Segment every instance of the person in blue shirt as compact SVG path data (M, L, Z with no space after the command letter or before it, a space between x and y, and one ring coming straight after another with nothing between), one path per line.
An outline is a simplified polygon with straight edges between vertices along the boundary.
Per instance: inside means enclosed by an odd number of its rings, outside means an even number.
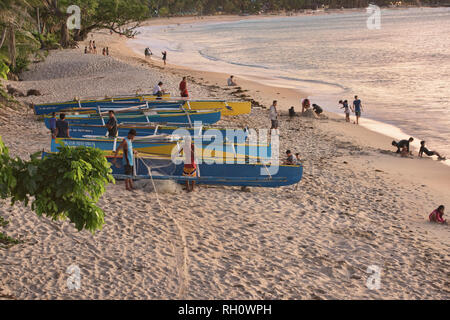
M127 137L123 139L123 140L115 152L114 158L111 164L115 165L118 153L122 148L123 152L122 163L124 167L125 175L127 175L130 177L125 179L125 186L126 190L131 191L133 190L132 177L134 174L133 166L134 164L134 154L136 153L133 149L132 141L133 141L136 135L136 129L130 129Z
M53 138L56 136L56 121L57 121L55 112L52 112L52 117L49 122L51 134Z
M357 98L359 97L355 95L355 100L353 102L353 106L352 110L355 114L356 118L356 124L359 124L359 119L361 115L362 107L361 100Z

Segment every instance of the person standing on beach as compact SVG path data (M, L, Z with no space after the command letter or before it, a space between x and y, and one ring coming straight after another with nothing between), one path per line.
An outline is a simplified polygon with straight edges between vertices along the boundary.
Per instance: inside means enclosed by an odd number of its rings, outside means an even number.
M163 51L162 54L162 59L164 63L164 65L166 65L167 55L167 51Z
M65 119L65 114L63 113L60 114L60 119L56 121L55 130L56 131L55 136L59 138L70 138L69 129L69 125L67 121Z
M277 106L277 100L274 100L273 103L269 109L269 117L271 121L271 130L278 130L278 114L276 106Z
M182 80L179 85L180 95L182 97L189 97L188 91L187 88L187 78L185 75L182 79Z
M96 54L97 54L95 41L94 39L92 43L93 45L93 53Z
M134 158L135 150L134 152L132 142L136 135L136 129L130 129L127 137L123 139L123 140L115 152L113 161L111 162L115 165L117 157L119 150L123 149L122 165L123 163L125 175L127 175L131 177L125 178L125 186L126 190L131 191L133 190L132 176L133 174Z
M344 110L346 117L346 122L350 122L350 109L348 103L348 101L346 100L342 101L341 99L339 102L339 104L343 104L342 105L341 109L345 109Z
M116 120L115 114L113 110L110 110L109 113L109 119L107 123L105 125L108 130L108 137L113 138L114 136L114 138L118 136L117 119Z
M55 112L52 112L52 118L50 118L49 123L49 125L51 133L52 138L55 138L56 134L56 121L57 121Z
M310 104L310 103L309 99L305 98L304 100L303 98L302 105L302 113L304 113L308 108L309 110Z
M186 152L185 155L185 161L183 171L183 176L190 177L196 177L197 175L197 166L195 160L195 147L193 142L189 143L187 140L186 144L189 149L190 147L190 152ZM190 180L186 180L186 188L187 192L189 192L194 191L195 181L188 182Z
M361 115L362 107L361 100L357 98L359 97L355 95L355 100L353 102L353 106L352 110L355 114L356 118L356 124L359 124L359 119Z
M145 53L144 51L145 57L146 58L151 58L152 53L149 47L148 47L146 48L145 49Z
M106 47L106 55L109 56L109 47Z

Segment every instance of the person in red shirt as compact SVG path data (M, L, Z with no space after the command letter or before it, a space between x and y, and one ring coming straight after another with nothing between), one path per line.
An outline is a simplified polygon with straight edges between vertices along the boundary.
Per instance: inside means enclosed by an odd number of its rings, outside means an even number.
M303 98L302 105L302 113L303 113L310 108L310 103L309 99L305 98L304 100Z
M190 159L188 158L189 154L186 154L186 157L183 170L183 176L194 177L198 176L197 175L197 165L195 161L195 156L194 154L195 150L194 143L190 143ZM191 184L188 179L187 181L186 179L186 188L187 192L189 192L194 191L195 181L191 181Z
M445 206L441 205L439 207L432 212L429 216L429 218L430 222L445 223L446 223L446 220L444 219L443 218Z
M189 97L188 91L187 88L187 82L186 77L183 77L182 80L179 85L180 95L182 97Z

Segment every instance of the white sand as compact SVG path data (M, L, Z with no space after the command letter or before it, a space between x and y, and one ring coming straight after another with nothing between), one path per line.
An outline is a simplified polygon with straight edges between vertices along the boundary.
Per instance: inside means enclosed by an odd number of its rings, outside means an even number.
M142 190L126 193L122 182L108 187L99 204L106 212L104 229L92 236L89 232L78 232L67 222L53 222L36 216L31 210L20 205L10 207L8 201L1 201L0 215L11 222L3 230L10 236L25 240L23 244L0 250L0 295L22 299L354 299L449 299L449 227L426 222L429 212L441 203L449 206L450 169L433 161L424 159L402 159L394 155L381 153L380 145L389 150L388 137L377 135L365 140L357 137L372 135L366 130L333 118L322 120L281 117L280 122L282 152L288 148L299 153L304 160L305 174L297 189L293 186L274 189L254 188L248 193L229 187L201 187L189 195L184 192L159 194L163 207L158 204L155 193ZM174 75L157 67L140 67L137 61L131 66L108 57L81 54L81 45L79 50L53 51L45 63L34 65L23 81L13 85L22 89L37 88L44 96L23 98L29 102L57 101L80 96L123 94L133 92L138 88L148 92L160 78L172 92L176 91L183 69ZM10 111L0 113L0 134L14 155L25 157L31 152L49 147L49 138L42 122L35 121L34 115ZM269 123L266 110L254 110L251 115L220 121L224 124L265 128ZM189 82L191 96L230 96L224 90L211 88ZM375 264L381 268L381 289L368 290L366 267ZM79 266L81 273L81 289L69 290L66 284L69 275L65 271L72 264ZM96 34L100 51L102 38ZM270 97L265 96L259 101L269 101Z

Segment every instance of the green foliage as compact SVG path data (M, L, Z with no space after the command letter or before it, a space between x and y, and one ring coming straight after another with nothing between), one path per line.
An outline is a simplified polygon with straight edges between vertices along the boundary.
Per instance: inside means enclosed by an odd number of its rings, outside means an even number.
M10 222L4 219L4 218L0 216L0 227L4 227Z
M13 245L18 244L23 242L19 240L18 240L4 234L5 233L0 232L0 246L6 248L8 248L12 246Z
M26 207L32 198L31 208L40 216L44 215L55 220L69 219L78 230L86 229L93 233L101 228L104 223L104 211L95 205L104 192L106 184L110 182L114 183L110 166L101 150L87 147L61 147L59 153L51 154L44 159L39 159L39 153L32 155L30 161L24 161L18 158L13 159L9 157L8 150L0 139L0 198L11 198L11 204L22 201Z
M6 63L0 60L0 78L7 79L7 74L8 74L10 70L8 66L7 67Z
M41 49L51 50L53 49L57 49L61 48L60 43L59 45L59 40L56 34L51 33L43 34L39 34L36 30L33 34L38 41L39 41L41 45Z

